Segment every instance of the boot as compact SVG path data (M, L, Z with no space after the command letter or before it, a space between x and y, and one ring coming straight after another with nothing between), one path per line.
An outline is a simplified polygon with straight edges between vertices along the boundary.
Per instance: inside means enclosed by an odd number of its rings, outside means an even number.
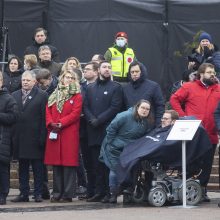
M117 203L118 189L119 188L115 187L111 189L110 190L110 196L109 203Z

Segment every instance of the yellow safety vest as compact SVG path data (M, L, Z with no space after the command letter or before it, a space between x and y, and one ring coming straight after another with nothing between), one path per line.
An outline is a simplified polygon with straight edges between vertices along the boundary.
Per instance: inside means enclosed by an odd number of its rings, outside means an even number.
M123 54L115 48L111 47L109 49L112 55L111 63L112 67L112 72L113 76L124 78L127 78L128 71L130 63L133 62L134 58L135 57L134 52L131 48L127 48L125 51L125 53Z

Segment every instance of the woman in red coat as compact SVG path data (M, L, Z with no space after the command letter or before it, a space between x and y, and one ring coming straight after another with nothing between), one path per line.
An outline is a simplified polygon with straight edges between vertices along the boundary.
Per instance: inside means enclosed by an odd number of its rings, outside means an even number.
M82 105L82 98L80 92L80 88L79 84L76 80L76 76L75 73L68 71L64 71L64 73L60 76L59 83L55 91L51 95L48 100L48 104L46 108L46 122L48 133L45 155L45 164L49 165L53 165L53 197L51 198L51 202L71 202L74 192L74 184L76 181L76 166L78 166L79 136L79 127L80 117Z

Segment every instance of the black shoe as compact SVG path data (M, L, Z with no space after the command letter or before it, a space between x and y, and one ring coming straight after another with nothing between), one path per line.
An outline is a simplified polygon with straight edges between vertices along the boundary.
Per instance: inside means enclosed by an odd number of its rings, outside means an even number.
M0 198L0 205L5 205L6 203L6 198Z
M109 194L105 195L105 197L100 201L103 203L109 203L110 195L111 194Z
M87 202L100 202L104 197L104 195L100 194L95 194L94 196L88 199L87 198Z
M34 202L43 202L42 196L40 195L37 196L36 195L34 200L36 201Z
M11 202L29 202L29 197L27 196L22 195L18 195L18 196L11 200Z
M201 202L210 202L211 200L208 196L207 194L206 194L202 196Z

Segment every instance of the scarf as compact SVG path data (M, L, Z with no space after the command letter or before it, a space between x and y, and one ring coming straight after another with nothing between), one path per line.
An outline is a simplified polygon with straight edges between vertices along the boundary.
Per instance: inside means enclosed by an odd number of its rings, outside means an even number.
M61 114L63 107L64 103L74 95L78 93L80 93L80 88L76 83L72 83L68 86L65 86L61 83L59 83L57 87L53 93L50 96L48 100L48 105L49 107L56 103L57 109Z

